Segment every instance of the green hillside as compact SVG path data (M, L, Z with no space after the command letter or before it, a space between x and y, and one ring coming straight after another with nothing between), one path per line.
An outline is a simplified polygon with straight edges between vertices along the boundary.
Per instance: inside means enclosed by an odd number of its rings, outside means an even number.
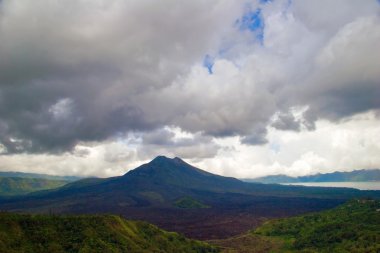
M8 196L25 194L37 191L51 189L60 187L68 183L67 181L59 180L52 180L40 178L32 178L10 177L0 177L0 196Z
M217 245L221 248L223 253L289 252L328 253L332 252L359 253L364 252L368 253L372 252L375 253L380 252L380 201L370 200L353 200L336 208L321 212L294 217L274 220L270 220L255 230L246 234L226 239L211 241L212 244Z
M82 253L91 253L102 252L100 253L127 252L132 253L137 252L141 253L162 252L192 252L196 253L201 252L218 252L217 249L205 243L188 239L176 233L163 231L155 226L145 222L128 221L123 219L118 216L108 215L65 216L45 215L25 215L9 213L0 213L0 252L15 253L23 252L26 253L53 253L57 252Z
M206 208L210 208L210 206L208 206L188 196L181 198L176 201L174 203L176 207L187 209L193 209Z
M254 233L260 235L275 237L279 237L285 241L288 249L292 251L311 252L380 252L380 201L370 200L353 200L339 207L323 212L279 220L271 221L258 228Z

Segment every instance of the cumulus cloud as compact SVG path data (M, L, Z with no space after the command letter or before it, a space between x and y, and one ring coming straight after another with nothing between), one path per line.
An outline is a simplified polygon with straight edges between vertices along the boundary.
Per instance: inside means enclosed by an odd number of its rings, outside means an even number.
M131 1L113 0L48 1L2 0L0 4L0 159L12 159L17 154L24 157L37 156L73 159L78 162L94 153L94 147L98 147L98 156L111 166L124 160L143 161L152 155L167 154L189 158L198 157L198 162L228 154L239 147L262 148L249 146L276 147L271 138L272 129L286 135L290 133L305 137L309 131L317 131L321 121L338 125L360 114L371 112L377 120L380 103L380 52L378 48L380 40L380 3L374 0L352 2L348 0L327 1L297 0L258 1L254 0L190 1L168 1L161 3L150 0ZM271 168L301 168L304 161L320 161L312 166L323 167L330 158L318 158L318 152L309 149L299 163L297 158L283 167L280 162L272 162ZM234 141L231 149L219 144L222 139ZM109 144L123 142L120 149ZM115 152L102 149L115 147ZM249 156L238 161L245 163Z
M319 173L328 173L338 171L351 171L357 169L364 169L379 168L380 160L378 154L380 151L380 131L379 127L380 121L372 112L357 115L350 119L337 123L333 123L326 120L320 120L316 122L316 131L311 131L303 130L299 132L289 131L285 132L274 128L269 128L268 135L268 144L261 146L242 145L236 137L218 139L217 143L222 147L215 157L204 159L194 164L202 168L206 168L215 173L242 178L251 178L268 175L281 174L286 174L292 176L301 176Z

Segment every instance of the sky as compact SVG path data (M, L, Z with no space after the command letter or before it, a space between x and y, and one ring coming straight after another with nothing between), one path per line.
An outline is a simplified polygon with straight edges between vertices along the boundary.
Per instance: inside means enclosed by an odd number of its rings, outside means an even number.
M199 168L222 175L243 178L251 178L273 174L284 174L294 176L380 167L380 1L324 0L169 0L165 1L145 0L0 0L0 171L19 171L51 174L106 177L120 175L160 155L179 157Z

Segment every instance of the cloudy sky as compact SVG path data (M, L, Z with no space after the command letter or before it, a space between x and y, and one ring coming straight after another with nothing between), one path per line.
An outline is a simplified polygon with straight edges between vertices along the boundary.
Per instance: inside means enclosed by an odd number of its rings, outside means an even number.
M120 175L158 155L177 156L205 170L224 175L240 177L253 177L271 174L305 175L320 172L344 171L380 167L380 0L353 0L194 0L190 1L120 0L0 0L0 171L23 171L63 175L104 176Z

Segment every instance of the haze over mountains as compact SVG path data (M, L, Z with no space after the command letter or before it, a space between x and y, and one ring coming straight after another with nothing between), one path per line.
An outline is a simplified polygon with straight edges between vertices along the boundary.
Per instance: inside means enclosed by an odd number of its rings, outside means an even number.
M57 188L62 186L68 183L68 181L60 180L52 180L40 178L32 178L10 177L0 177L0 196L7 196L27 194L33 192L37 191Z
M52 175L31 173L15 172L0 172L0 196L7 196L27 194L36 191L52 189L60 187L70 182L81 179L81 177L71 176L56 176Z
M56 180L71 181L75 181L83 178L84 177L72 176L61 176L44 174L32 173L21 172L7 171L0 171L0 177L10 177L29 178L39 178L52 180Z
M148 163L144 164L122 176L104 179L96 178L84 179L70 183L60 188L39 192L15 198L2 199L0 205L1 210L55 213L117 213L129 218L146 220L167 229L182 232L195 238L216 238L236 234L250 228L259 222L260 217L278 217L319 210L335 206L352 197L380 197L380 192L374 191L361 191L353 189L340 189L294 186L271 185L243 182L237 179L215 175L191 166L179 158L171 159L160 155ZM232 225L227 229L219 229L217 224L223 224L227 219ZM187 205L181 207L178 203L186 199Z
M309 182L363 182L380 181L380 169L370 169L366 170L357 170L349 172L336 172L323 174L319 173L314 175L296 177L292 177L284 175L273 175L262 177L250 179L243 179L244 181L249 182L274 183L286 183Z

